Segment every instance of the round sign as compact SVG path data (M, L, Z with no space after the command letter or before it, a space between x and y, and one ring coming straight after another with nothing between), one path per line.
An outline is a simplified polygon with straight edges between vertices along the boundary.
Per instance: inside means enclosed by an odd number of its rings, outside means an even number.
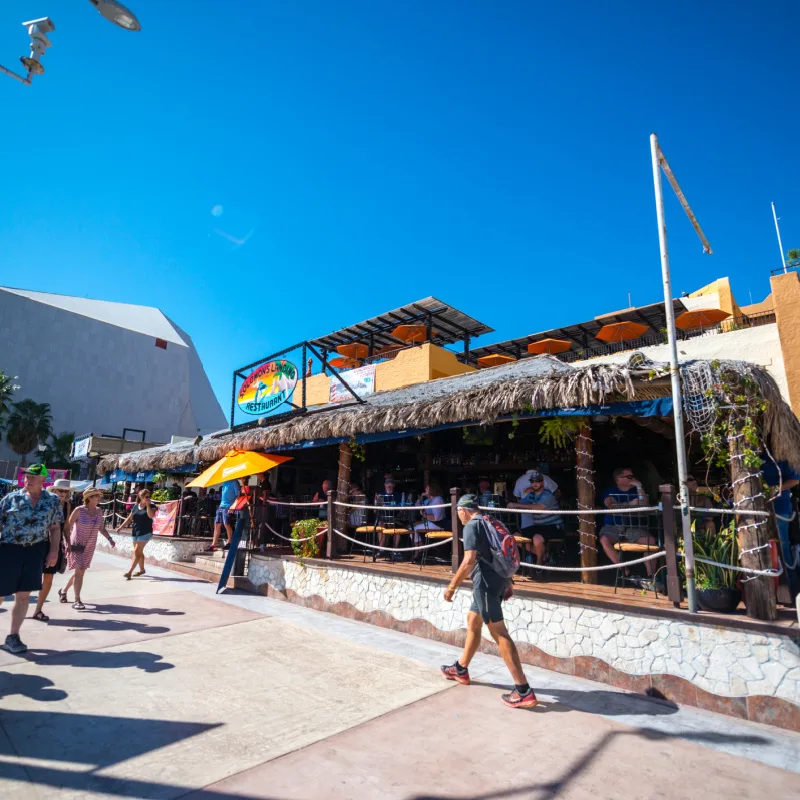
M260 416L269 413L290 399L296 386L298 374L294 364L286 360L277 360L264 363L252 371L245 379L238 392L237 399L238 406L244 413L255 416Z

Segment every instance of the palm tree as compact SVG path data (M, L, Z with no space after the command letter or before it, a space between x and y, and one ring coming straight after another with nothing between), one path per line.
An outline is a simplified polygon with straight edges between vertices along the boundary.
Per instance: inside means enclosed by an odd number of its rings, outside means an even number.
M0 369L0 427L1 427L6 415L9 411L9 406L12 395L19 387L12 382L16 379L8 376Z
M43 454L43 462L49 467L61 469L69 469L74 465L70 458L72 446L75 436L75 432L63 432L57 435L52 432L47 443L47 448Z
M15 453L21 457L22 465L26 464L26 456L40 444L45 443L52 432L52 421L50 405L46 403L37 403L29 398L12 404L12 410L8 418L6 434L6 441Z

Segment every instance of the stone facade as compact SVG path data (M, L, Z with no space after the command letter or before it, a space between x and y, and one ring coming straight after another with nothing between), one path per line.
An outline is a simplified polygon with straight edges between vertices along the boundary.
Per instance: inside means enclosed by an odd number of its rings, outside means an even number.
M145 547L145 561L149 564L165 567L169 566L170 562L183 561L191 561L194 556L204 551L211 541L207 538L160 536L154 536ZM103 537L98 538L97 548L102 551L120 556L131 556L133 552L133 544L130 534L116 531L110 531L117 547L111 549Z
M526 662L718 711L800 730L800 645L788 635L766 634L708 624L699 624L640 613L619 613L570 602L551 602L517 595L504 605L507 625ZM461 588L452 604L443 601L441 581L391 576L374 571L325 566L257 555L250 559L248 579L259 592L456 644L462 642L464 622L471 600L469 588ZM487 651L494 647L484 627Z

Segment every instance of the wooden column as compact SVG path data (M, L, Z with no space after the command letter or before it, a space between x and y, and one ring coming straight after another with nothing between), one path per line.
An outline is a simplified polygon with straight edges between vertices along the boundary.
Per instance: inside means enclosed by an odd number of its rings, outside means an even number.
M333 527L337 527L338 531L343 529L334 524L334 517L339 507L335 505L337 495L337 491L331 490L327 496L327 522L326 557L329 559L335 559L337 554L338 542L341 538L334 534Z
M581 425L576 442L576 461L577 497L578 509L594 509L595 497L593 447L590 422ZM597 565L599 542L597 535L597 517L593 515L579 516L580 557L582 568L592 567ZM598 573L593 571L585 571L581 573L581 583L596 584L598 579Z
M451 528L453 537L452 542L452 554L451 561L452 573L456 573L460 565L462 549L459 539L461 535L461 527L457 512L457 504L460 492L458 488L451 488L450 492Z
M666 484L659 486L661 496L664 538L664 548L666 553L667 593L670 600L676 608L680 606L681 598L681 590L677 559L677 537L675 515L675 507L677 500L675 486Z
M348 502L350 488L352 453L350 446L346 441L339 444L339 454L337 484L337 496L341 502ZM335 527L343 533L347 533L346 528L349 509L339 506L335 506L334 518L336 523ZM343 551L346 543L341 537L335 536L334 553Z
M729 446L734 507L739 512L736 517L739 549L742 554L740 565L748 569L767 570L772 568L770 550L768 546L770 529L768 517L750 515L748 511L767 511L766 500L763 493L759 471L744 464L744 439L741 435L745 420L733 418L728 440ZM743 582L747 615L752 618L764 620L775 620L777 616L777 602L774 579L766 576L759 576Z

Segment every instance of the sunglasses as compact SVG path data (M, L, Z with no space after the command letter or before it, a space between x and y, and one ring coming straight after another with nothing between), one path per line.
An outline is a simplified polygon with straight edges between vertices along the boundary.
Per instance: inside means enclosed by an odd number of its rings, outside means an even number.
M621 475L620 478L629 479L633 479L635 475L631 474L627 474L625 475Z

